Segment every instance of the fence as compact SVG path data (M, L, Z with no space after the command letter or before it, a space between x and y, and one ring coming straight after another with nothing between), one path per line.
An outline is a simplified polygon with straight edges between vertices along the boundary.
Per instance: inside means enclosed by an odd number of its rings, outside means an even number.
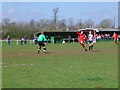
M13 43L17 45L21 45L21 40L10 40L10 44ZM36 44L34 42L36 41L32 40L26 40L26 44L29 45L31 45ZM6 43L7 46L8 44L8 40L0 40L0 45L3 45L1 44ZM48 42L51 42L53 40L48 40ZM25 42L24 40L22 46L23 44L24 46Z
M69 39L67 38L63 38L61 43L73 43L78 42L78 38L73 38ZM14 41L14 44L19 45L21 45L21 40L12 40L11 39L10 44L12 43L12 45ZM34 42L34 40L27 40L27 43L25 44L30 45L36 44ZM2 46L3 43L7 43L5 44L8 45L8 40L0 40L0 45ZM113 39L98 39L95 41L113 41ZM55 40L51 40L51 39L46 42L48 43L52 43L55 44L53 43L54 41ZM116 39L119 41L120 41L120 39ZM23 40L23 44L24 46L24 42Z

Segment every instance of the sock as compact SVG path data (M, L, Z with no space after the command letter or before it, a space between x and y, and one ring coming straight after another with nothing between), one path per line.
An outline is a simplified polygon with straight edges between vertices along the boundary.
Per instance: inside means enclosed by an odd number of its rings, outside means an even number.
M44 47L44 52L46 52L46 47Z
M91 47L91 50L93 50L93 44Z
M86 47L85 50L86 51L87 51Z
M40 53L41 47L39 47L38 50L38 55Z
M80 43L81 44L83 48L85 48L84 44Z
M91 46L89 46L89 51L91 48Z
M115 44L117 44L117 41L115 41Z
M41 47L39 47L38 50L41 50Z

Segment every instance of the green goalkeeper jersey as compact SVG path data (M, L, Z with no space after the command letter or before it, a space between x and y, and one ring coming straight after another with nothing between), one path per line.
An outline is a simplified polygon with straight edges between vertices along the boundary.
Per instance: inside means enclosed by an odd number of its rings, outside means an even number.
M39 35L37 40L40 41L46 41L45 35L41 34L42 35Z

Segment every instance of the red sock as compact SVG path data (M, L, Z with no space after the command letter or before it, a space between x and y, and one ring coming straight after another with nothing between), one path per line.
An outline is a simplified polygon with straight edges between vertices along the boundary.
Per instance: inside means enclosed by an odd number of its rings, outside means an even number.
M81 44L83 48L85 48L84 44L80 43L80 46Z
M117 44L117 41L114 42Z
M114 41L115 44L117 44L117 41Z

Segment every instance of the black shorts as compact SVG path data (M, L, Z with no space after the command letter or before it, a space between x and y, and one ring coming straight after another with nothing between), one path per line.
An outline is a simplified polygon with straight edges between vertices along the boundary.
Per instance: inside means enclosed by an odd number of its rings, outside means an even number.
M94 42L89 40L88 43L91 44Z
M45 46L45 45L43 41L38 41L38 45L41 46Z

